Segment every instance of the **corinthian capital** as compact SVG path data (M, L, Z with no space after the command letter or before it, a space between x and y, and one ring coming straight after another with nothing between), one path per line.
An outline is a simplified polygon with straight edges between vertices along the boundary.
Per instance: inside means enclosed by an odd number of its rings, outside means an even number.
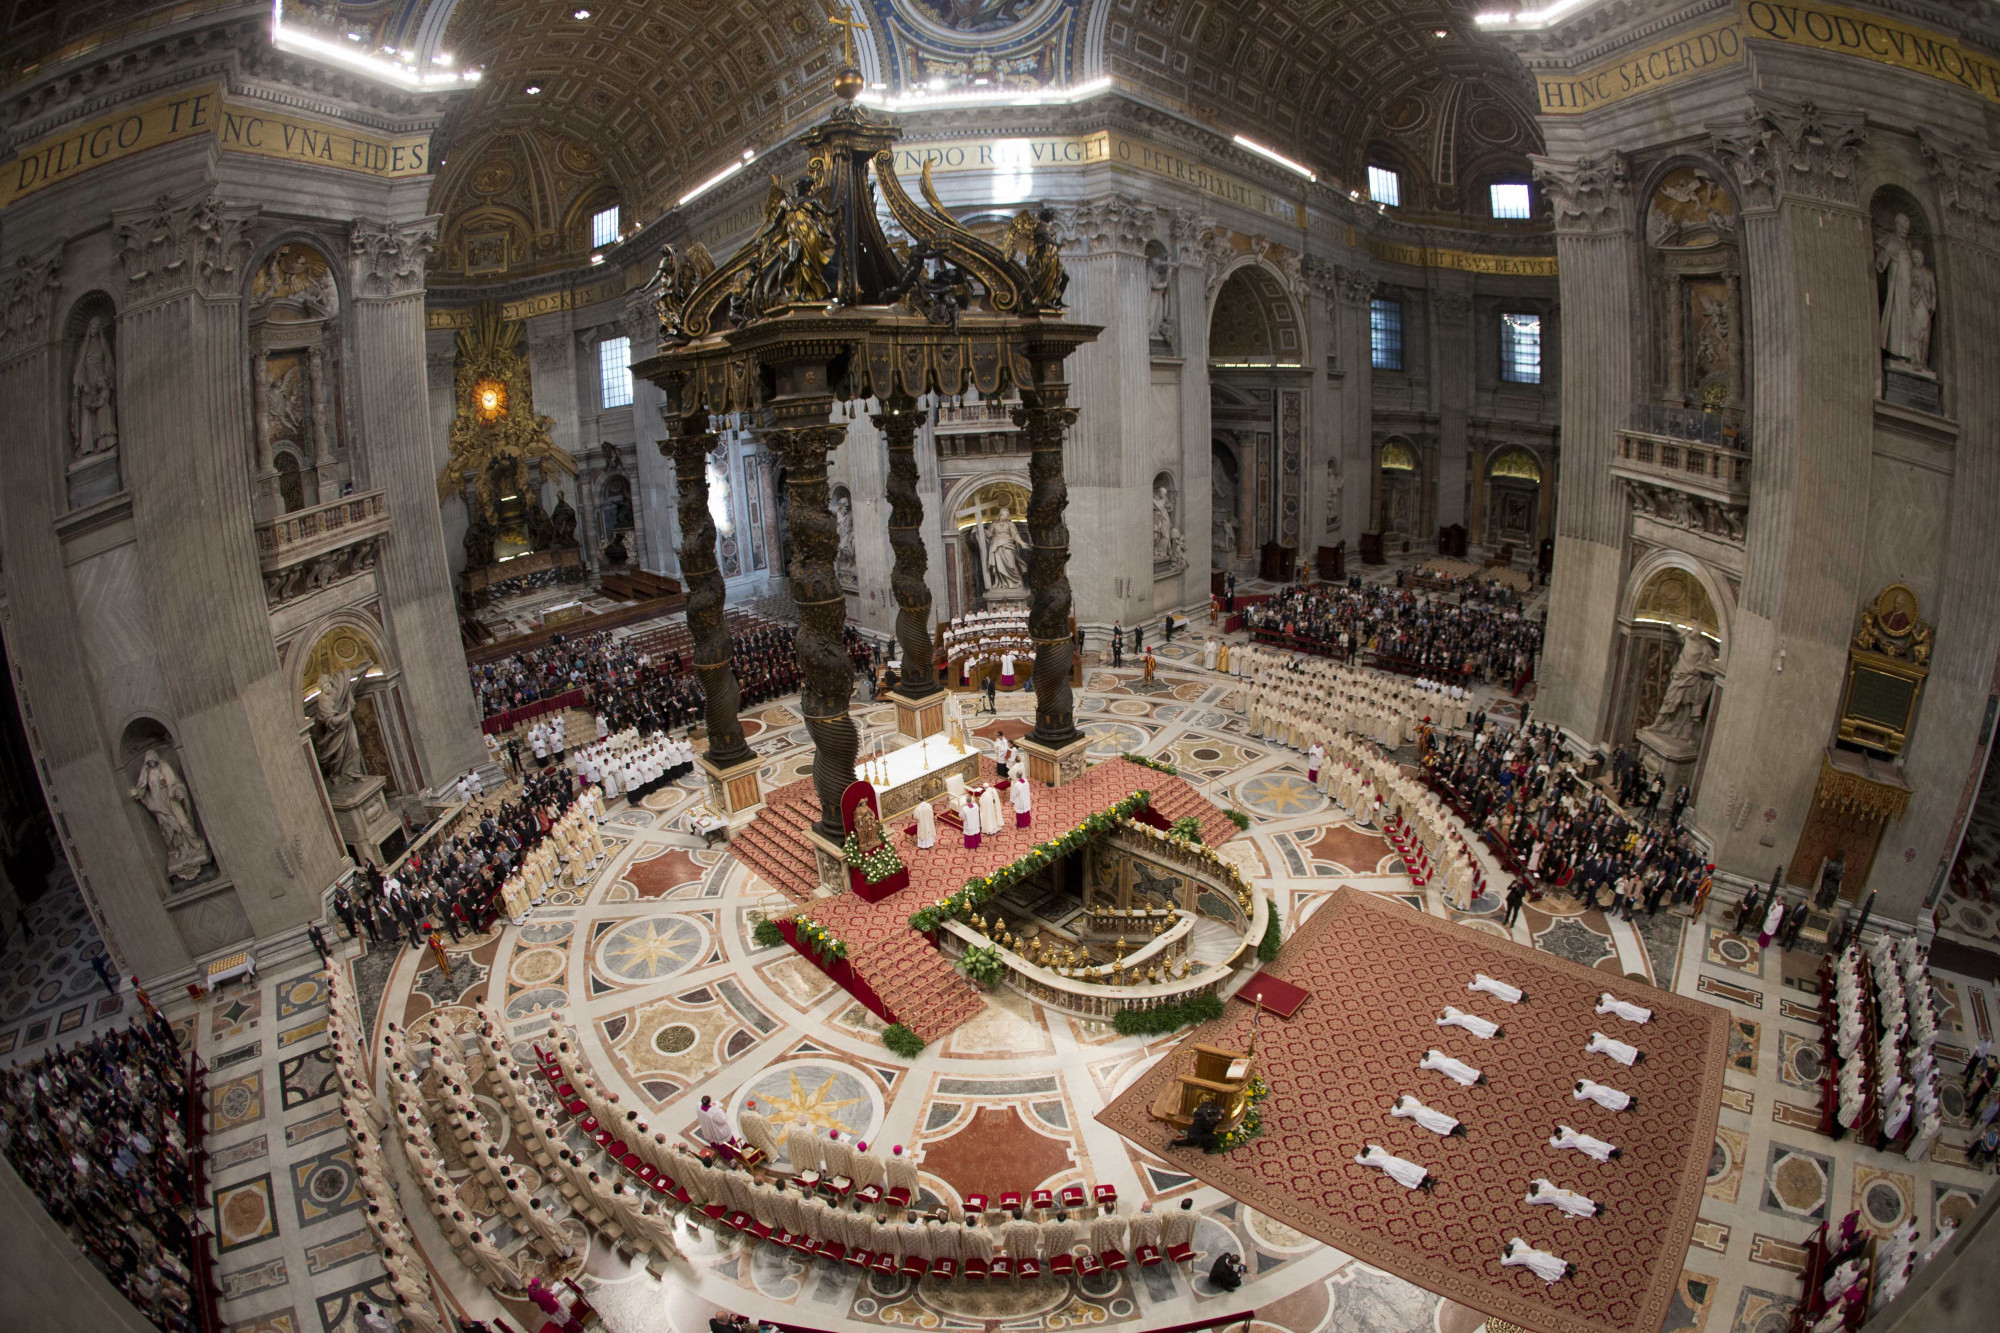
M1059 232L1064 245L1090 253L1113 252L1141 253L1157 231L1157 209L1132 196L1116 194L1100 200L1088 200L1058 211Z
M1975 152L1970 146L1949 140L1924 127L1918 127L1920 149L1937 183L1946 230L1964 230L1990 244L2000 239L2000 163Z
M51 310L61 285L58 273L63 255L64 243L58 242L38 257L22 256L18 258L15 274L6 286L4 312L0 312L0 357L10 358L48 340Z
M1371 297L1377 282L1374 274L1364 269L1336 264L1321 257L1308 255L1301 261L1301 270L1305 283L1329 299L1352 305L1365 304Z
M1550 196L1558 230L1576 232L1606 232L1626 229L1630 221L1631 201L1624 155L1613 152L1600 156L1580 158L1570 163L1539 156L1531 157L1533 174Z
M119 259L137 298L147 299L190 287L208 296L239 295L241 273L253 247L246 230L257 210L226 208L216 194L201 192L178 201L162 194L149 209L114 215L113 220Z
M1858 201L1858 184L1852 172L1866 133L1861 115L1824 112L1810 101L1791 103L1773 99L1758 106L1743 124L1709 126L1713 151L1737 179L1746 207L1773 207L1789 198L1852 205Z
M400 297L423 291L427 264L440 232L441 215L432 215L409 224L371 219L358 219L352 229L350 247L356 290L361 296Z

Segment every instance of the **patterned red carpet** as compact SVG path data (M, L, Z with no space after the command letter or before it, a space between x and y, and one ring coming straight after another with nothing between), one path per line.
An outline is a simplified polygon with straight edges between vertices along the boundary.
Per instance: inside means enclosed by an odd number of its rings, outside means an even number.
M1703 1190L1720 1104L1729 1022L1721 1009L1588 969L1345 887L1321 903L1268 970L1314 992L1311 1001L1289 1023L1264 1016L1258 1031L1257 1066L1270 1087L1260 1137L1231 1153L1210 1156L1185 1148L1162 1153L1173 1164L1302 1232L1439 1294L1539 1333L1656 1333L1676 1289ZM1197 1030L1097 1117L1156 1153L1172 1134L1147 1113L1162 1084L1192 1067L1192 1041L1241 1050L1249 1035L1251 1006L1232 1003L1225 1018ZM1548 1287L1525 1268L1501 1266L1502 1249L1514 1235L1576 1264L1575 1275ZM1410 1190L1352 1159L1370 1142L1428 1168L1437 1179L1433 1193ZM1601 1202L1603 1214L1582 1220L1523 1201L1534 1176ZM1462 1120L1467 1136L1443 1138L1387 1112L1403 1093ZM1560 1122L1620 1147L1623 1156L1602 1164L1547 1142ZM1574 1080L1585 1075L1634 1096L1633 1108L1616 1114L1571 1097ZM1488 1083L1466 1087L1417 1066L1431 1046L1484 1071ZM1446 1005L1501 1023L1503 1032L1488 1041L1434 1024ZM1630 1069L1584 1049L1594 1030L1638 1046L1646 1058ZM1644 1026L1592 1012L1607 985L1615 996L1654 1009ZM1477 970L1527 992L1519 1006L1465 989Z

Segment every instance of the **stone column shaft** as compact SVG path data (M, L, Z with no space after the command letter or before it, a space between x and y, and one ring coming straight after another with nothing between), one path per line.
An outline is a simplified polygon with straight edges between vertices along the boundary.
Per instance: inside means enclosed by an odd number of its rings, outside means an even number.
M939 692L930 632L932 598L927 580L928 560L922 533L924 510L918 487L918 469L914 448L915 436L927 416L905 398L885 403L883 412L872 420L883 436L889 460L887 493L891 508L888 538L895 558L890 581L898 605L897 632L904 663L900 692L914 700Z
M741 691L731 665L732 647L723 616L725 594L716 554L716 529L710 512L705 460L719 437L697 429L697 419L689 418L661 448L674 459L682 541L679 562L687 592L687 616L696 668L704 694L704 714L708 735L708 760L718 768L728 768L755 757L745 740L738 715Z
M787 522L792 538L791 591L800 619L794 647L802 670L801 707L807 729L814 741L813 780L823 815L816 831L837 843L845 837L840 800L854 779L859 735L849 712L854 674L841 641L846 619L846 600L837 578L838 529L828 499L827 454L845 438L845 426L777 428L769 433L786 467Z
M1068 501L1062 454L1066 431L1078 419L1076 410L1065 407L1066 387L1059 386L1023 393L1024 406L1013 410L1013 422L1027 432L1031 446L1029 520L1031 547L1028 572L1030 597L1029 630L1035 646L1036 725L1031 735L1036 742L1054 749L1076 740L1070 674L1074 648L1071 627L1072 595L1066 572L1069 555L1069 533L1063 517Z

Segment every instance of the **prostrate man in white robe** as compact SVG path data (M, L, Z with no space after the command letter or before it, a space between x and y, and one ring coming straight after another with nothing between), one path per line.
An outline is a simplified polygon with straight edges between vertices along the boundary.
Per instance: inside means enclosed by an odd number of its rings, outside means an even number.
M1604 1055L1628 1067L1645 1059L1644 1054L1632 1045L1612 1038L1601 1032L1594 1031L1586 1049L1588 1053Z
M1636 1099L1621 1091L1587 1078L1579 1078L1574 1085L1572 1096L1575 1101L1589 1100L1611 1111L1620 1112L1632 1109L1636 1106Z
M1435 1021L1438 1027L1452 1026L1459 1027L1484 1040L1504 1033L1500 1026L1491 1021L1462 1011L1452 1006L1447 1006L1442 1017Z
M1649 1021L1652 1015L1652 1010L1628 1002L1615 999L1609 992L1601 995L1594 1012L1600 1016L1609 1013L1614 1013L1621 1018L1631 1022L1643 1024Z
M1622 1150L1607 1142L1582 1133L1569 1126L1558 1123L1556 1134L1549 1141L1552 1150L1577 1149L1601 1163L1623 1156Z
M1483 1072L1458 1060L1447 1056L1435 1048L1430 1048L1420 1063L1421 1069L1439 1072L1466 1087L1486 1082Z
M1557 1186L1545 1178L1536 1178L1530 1181L1529 1192L1524 1201L1527 1205L1548 1204L1573 1217L1591 1217L1602 1213L1604 1207L1583 1195Z
M1466 1136L1465 1126L1456 1118L1428 1106L1416 1098L1404 1093L1391 1107L1390 1114L1395 1117L1411 1119L1424 1128L1442 1136Z
M1501 1262L1503 1266L1525 1266L1545 1283L1552 1284L1573 1274L1576 1266L1548 1252L1534 1248L1518 1236L1509 1240Z
M1436 1179L1421 1165L1396 1156L1372 1143L1365 1145L1363 1153L1353 1159L1357 1164L1380 1169L1405 1188L1431 1192Z
M1476 972L1473 980L1467 986L1468 991L1483 992L1510 1004L1520 1004L1524 998L1524 993L1521 989L1496 980L1484 974Z

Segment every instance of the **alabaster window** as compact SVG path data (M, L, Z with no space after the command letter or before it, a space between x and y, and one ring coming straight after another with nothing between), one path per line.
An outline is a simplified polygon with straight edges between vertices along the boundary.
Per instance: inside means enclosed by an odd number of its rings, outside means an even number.
M1401 303L1392 300L1374 299L1370 304L1371 363L1374 369L1396 371L1403 370L1403 324Z
M1369 195L1374 202L1389 206L1400 206L1400 175L1393 169L1370 165L1367 170Z
M633 401L633 379L630 367L630 339L622 336L603 340L599 344L601 391L601 406L606 409L630 405Z

